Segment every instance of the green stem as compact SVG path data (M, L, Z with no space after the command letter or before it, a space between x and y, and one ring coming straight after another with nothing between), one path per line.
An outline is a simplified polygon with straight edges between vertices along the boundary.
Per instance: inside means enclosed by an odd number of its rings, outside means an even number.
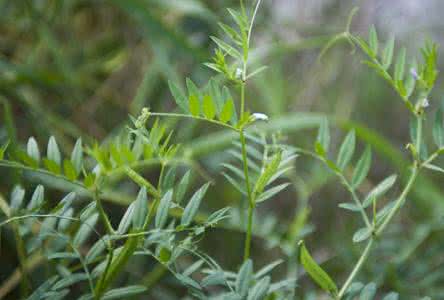
M371 238L368 243L363 252L360 258L353 269L346 281L339 292L337 296L337 299L341 299L344 295L347 290L362 267L364 263L367 259L370 253L374 240L375 239Z
M99 215L108 234L112 235L115 232L107 215L105 211L101 202L99 189L96 187L93 195L99 214Z
M248 201L248 220L246 236L244 250L244 260L247 260L250 256L250 248L252 232L253 216L255 205L253 196L250 183L249 175L248 162L247 157L246 142L243 130L240 130L240 138L242 155L242 159L246 186Z

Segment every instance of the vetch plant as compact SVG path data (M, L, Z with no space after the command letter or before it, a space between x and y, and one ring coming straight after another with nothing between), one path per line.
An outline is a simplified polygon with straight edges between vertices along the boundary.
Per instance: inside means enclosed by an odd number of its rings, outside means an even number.
M20 297L24 299L126 299L155 297L159 291L180 289L182 293L175 295L165 292L167 299L266 300L320 298L316 293L301 295L298 281L306 274L330 299L398 299L398 294L385 288L378 293L377 277L373 282L361 283L358 279L365 264L372 264L370 256L405 203L420 173L426 169L440 173L444 172L434 161L444 152L444 130L442 110L437 111L431 134L435 143L434 151L428 152L426 118L436 103L430 95L437 79L437 46L429 42L421 49L422 61L409 60L405 49L395 50L395 39L389 39L382 47L375 29L371 28L367 40L349 32L354 10L348 20L346 30L328 42L321 55L337 41L344 39L366 55L364 63L377 72L398 94L411 120L410 138L405 147L410 155L408 179L404 181L399 174L390 174L369 189L362 188L372 167L372 148L367 145L356 160L355 154L360 137L359 128L353 128L346 134L334 156L328 117L315 118L319 127L313 150L287 143L281 131L268 125L275 120L263 112L250 112L250 80L267 69L264 65L253 69L251 60L253 29L263 0L247 4L240 0L240 11L228 9L231 24L219 23L223 37L210 37L215 44L214 56L205 65L217 73L200 86L189 78L185 80L185 90L179 82L169 81L169 88L177 106L173 112L157 112L145 107L135 117L131 116L127 127L103 141L88 143L78 137L69 153L64 152L59 139L51 135L44 148L42 141L31 136L23 147L13 139L0 147L0 167L12 169L18 179L7 200L0 195L0 208L3 214L0 229L14 238L19 268L0 288L0 299L11 292L20 279ZM305 205L288 224L270 215L258 213L260 207L293 185L301 197L310 197L309 184L301 188L298 184L301 175L294 171L295 159L315 158L328 168L330 174L322 173L323 178L333 177L341 183L349 194L350 201L341 202L338 207L357 215L362 224L350 238L360 249L360 256L343 280L340 274L333 276L322 267L308 242L302 240L314 229L307 225L311 212ZM213 177L183 145L176 143L175 129L180 126L172 121L204 123L220 130L233 140L218 162L221 177ZM231 246L238 255L238 266L224 267L201 246L201 240L219 234L215 229L242 233L244 242L239 247ZM238 196L240 203L208 211L207 206L216 189L227 183L233 188L227 197ZM270 248L278 248L283 258L263 263L252 243L254 235ZM31 277L33 270L46 265L37 283ZM116 221L113 203L123 206ZM276 278L277 269L286 268L288 272ZM138 264L140 274L132 271L132 264ZM393 200L385 200L387 195L394 195ZM399 186L399 193L395 194L395 186Z

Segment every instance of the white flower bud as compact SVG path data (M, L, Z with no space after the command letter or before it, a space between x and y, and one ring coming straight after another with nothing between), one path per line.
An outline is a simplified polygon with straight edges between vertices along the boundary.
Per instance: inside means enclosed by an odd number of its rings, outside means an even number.
M260 113L253 113L252 116L252 118L254 121L259 120L264 121L268 121L269 119L269 118L266 114Z

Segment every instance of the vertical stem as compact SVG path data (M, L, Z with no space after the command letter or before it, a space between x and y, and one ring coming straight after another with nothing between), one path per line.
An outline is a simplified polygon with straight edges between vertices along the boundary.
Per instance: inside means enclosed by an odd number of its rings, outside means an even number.
M248 219L246 236L244 250L244 260L247 260L250 256L251 238L252 232L253 216L255 205L252 192L250 183L248 166L246 146L246 142L243 129L239 130L240 135L240 139L242 151L242 156L244 173L246 185L248 201Z

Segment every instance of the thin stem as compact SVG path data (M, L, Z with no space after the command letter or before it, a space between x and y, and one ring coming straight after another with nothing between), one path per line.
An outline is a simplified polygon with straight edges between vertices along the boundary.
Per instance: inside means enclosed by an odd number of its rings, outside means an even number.
M253 216L255 205L251 188L249 176L248 162L247 157L246 142L243 130L240 130L240 138L242 155L242 159L245 179L248 199L248 220L246 236L244 250L244 260L247 260L250 256L251 241L252 231Z
M410 191L419 173L419 168L415 166L414 166L406 186L399 197L398 198L395 203L395 205L379 227L376 231L376 235L380 235L385 229L404 202L405 199L407 195Z
M107 234L112 234L115 232L107 215L102 205L99 193L100 193L98 188L96 186L93 197L97 207L99 214L100 218L101 218L106 230L109 233Z
M346 281L342 287L338 294L337 299L341 299L344 295L348 288L351 284L358 273L367 259L370 253L374 240L375 239L371 238L365 248L360 258L353 269Z
M190 115L177 113L166 113L154 112L150 112L150 116L168 117L177 118L184 118L193 119L197 120L204 121L211 123L228 128L235 131L238 131L238 129L226 123L213 119L209 119L199 116Z

